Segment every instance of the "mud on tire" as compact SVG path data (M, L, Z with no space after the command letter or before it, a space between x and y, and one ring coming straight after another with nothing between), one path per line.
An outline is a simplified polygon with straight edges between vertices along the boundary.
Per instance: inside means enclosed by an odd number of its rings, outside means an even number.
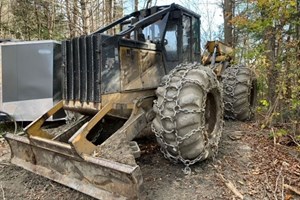
M223 126L223 111L222 94L217 80L215 75L211 69L197 64L180 64L167 75L163 77L162 82L156 91L157 97L154 103L153 109L156 114L152 124L152 129L156 136L158 142L165 157L173 161L185 163L186 169L191 165L199 161L203 160L212 156L216 153Z
M225 118L229 119L245 121L246 120L250 120L254 115L254 111L256 103L257 89L257 83L256 79L255 74L251 69L247 67L237 66L226 68L222 77L224 106L224 110Z

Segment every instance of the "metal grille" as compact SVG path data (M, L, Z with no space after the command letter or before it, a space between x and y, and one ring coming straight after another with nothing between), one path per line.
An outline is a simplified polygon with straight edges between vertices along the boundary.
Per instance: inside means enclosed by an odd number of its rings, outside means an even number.
M63 99L69 101L92 102L100 102L100 69L101 65L100 48L100 35L96 34L96 35L83 36L75 38L71 40L64 41L62 44L63 62L64 71L63 94Z

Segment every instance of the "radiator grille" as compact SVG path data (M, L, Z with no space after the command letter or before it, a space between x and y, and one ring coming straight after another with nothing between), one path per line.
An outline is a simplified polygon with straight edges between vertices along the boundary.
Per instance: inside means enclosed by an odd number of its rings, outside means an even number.
M63 41L62 45L63 63L64 70L63 93L63 99L69 101L94 102L96 103L101 101L100 93L100 88L101 78L100 74L101 72L100 39L100 35L94 34L96 35L83 36L75 38L71 40Z

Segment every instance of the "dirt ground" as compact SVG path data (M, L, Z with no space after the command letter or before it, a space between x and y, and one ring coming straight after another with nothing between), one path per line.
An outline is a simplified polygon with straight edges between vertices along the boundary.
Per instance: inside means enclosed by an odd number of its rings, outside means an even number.
M255 128L254 124L250 122L233 122L227 121L225 127L220 144L218 153L216 157L197 164L193 166L191 175L184 175L182 171L184 165L178 164L174 164L163 158L155 141L155 138L151 136L138 141L142 151L142 155L137 161L141 168L144 180L144 188L143 197L150 200L197 199L239 199L252 200L282 199L287 200L300 199L300 196L296 194L300 189L300 151L295 148L276 144L270 139L268 131L261 131ZM0 138L0 198L7 200L20 199L41 199L45 200L70 199L94 199L90 197L32 173L24 170L9 163L9 150L8 146L4 140Z

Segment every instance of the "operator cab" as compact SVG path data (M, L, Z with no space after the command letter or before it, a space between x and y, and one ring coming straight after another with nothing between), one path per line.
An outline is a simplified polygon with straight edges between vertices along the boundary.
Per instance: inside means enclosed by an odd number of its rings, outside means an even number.
M172 9L159 17L155 17L156 14L164 9L168 9L167 6L155 7L138 12L135 17L133 17L121 23L120 26L121 33L135 26L138 22L145 21L145 23L138 28L134 29L123 37L123 39L130 40L134 43L138 42L155 44L157 49L163 52L164 60L167 72L174 68L178 64L186 62L200 62L200 16L176 4L173 4L169 6Z
M89 35L77 37L62 42L63 66L66 71L66 75L63 94L66 101L65 107L73 108L75 103L88 102L86 107L96 110L102 101L102 96L107 94L149 90L153 90L157 88L161 81L162 77L168 73L179 64L187 62L191 63L200 61L200 16L195 13L175 4L165 6L156 6L129 14L102 28Z

